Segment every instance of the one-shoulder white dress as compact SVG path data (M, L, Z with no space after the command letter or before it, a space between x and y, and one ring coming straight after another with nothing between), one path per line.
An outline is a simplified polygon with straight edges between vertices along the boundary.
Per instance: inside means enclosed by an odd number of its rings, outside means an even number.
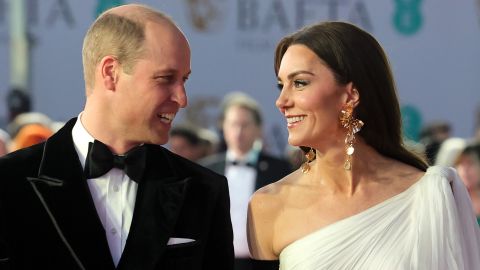
M480 270L480 232L466 188L454 169L436 166L429 168L424 176L405 191L362 212L324 227L288 245L280 254L280 270L316 270L320 269L351 270L369 270L373 269L390 270L403 269L436 270Z

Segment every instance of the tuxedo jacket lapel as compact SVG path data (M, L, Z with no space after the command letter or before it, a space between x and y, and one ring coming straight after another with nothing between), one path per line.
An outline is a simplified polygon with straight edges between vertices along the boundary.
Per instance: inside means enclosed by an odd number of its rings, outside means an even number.
M87 185L86 179L84 179L82 167L74 147L71 131L76 119L71 119L61 130L46 141L38 176L29 178L28 180L49 215L56 230L77 263L86 269L114 269L104 229L98 216Z
M208 166L208 168L222 175L225 175L226 171L226 153L216 154L216 161Z
M117 269L139 269L146 270L155 269L165 250L169 239L172 235L175 225L183 204L186 188L189 182L189 178L180 176L169 157L165 154L165 150L158 146L149 145L147 155L148 164L146 173L139 185L136 200L134 213L128 239Z
M257 190L262 187L272 182L273 181L269 180L271 178L271 174L270 170L274 168L270 168L270 164L265 160L263 155L261 154L260 154L257 162L256 167L257 174L255 184L255 190Z
M68 250L80 269L102 269L106 270L115 269L106 237L105 231L96 211L87 182L83 175L83 170L74 146L71 131L77 119L72 119L60 130L46 141L44 145L42 160L37 175L27 179L37 197L47 213L52 223L45 226L54 226L56 232L61 239ZM155 269L164 254L169 239L172 235L183 204L186 189L190 179L186 173L174 163L170 157L166 154L167 150L159 146L148 145L147 160L147 165L144 177L139 183L132 222L127 242L117 269L137 269L148 270Z

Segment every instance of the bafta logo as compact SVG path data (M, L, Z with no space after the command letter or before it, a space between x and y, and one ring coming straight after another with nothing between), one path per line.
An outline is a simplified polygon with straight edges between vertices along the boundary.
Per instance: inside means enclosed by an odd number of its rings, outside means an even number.
M222 26L225 17L226 7L228 0L186 0L188 7L188 17L195 28L199 31L205 32L209 32L217 30Z

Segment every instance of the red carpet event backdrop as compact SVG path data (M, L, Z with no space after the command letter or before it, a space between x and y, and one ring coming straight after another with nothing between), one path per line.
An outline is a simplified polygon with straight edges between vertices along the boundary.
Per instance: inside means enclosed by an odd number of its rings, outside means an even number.
M405 131L408 136L415 139L422 124L437 120L445 120L451 123L455 136L469 137L473 135L475 113L480 103L480 0L455 1L441 0L193 0L144 0L138 1L160 9L171 15L188 37L192 48L192 74L187 84L187 91L189 98L189 109L183 112L177 122L188 119L207 127L214 127L219 102L224 94L233 91L245 91L259 101L266 119L266 131L267 142L276 152L286 140L286 132L284 120L273 105L278 93L273 67L273 51L280 37L310 23L325 20L339 20L352 22L373 34L382 44L390 58L404 114ZM53 119L62 121L76 115L81 109L84 98L81 57L82 38L88 26L100 12L111 6L134 1L70 0L25 0L27 16L28 37L30 41L29 85L35 110L45 113ZM11 84L9 34L9 6L11 1L0 0L0 96L2 103ZM5 118L7 113L4 104L0 108L0 117Z

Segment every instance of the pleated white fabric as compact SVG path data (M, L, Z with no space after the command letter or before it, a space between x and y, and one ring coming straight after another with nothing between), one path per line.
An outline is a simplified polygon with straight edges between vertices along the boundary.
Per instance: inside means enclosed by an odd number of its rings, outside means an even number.
M280 270L304 270L333 269L337 270L356 269L410 269L471 270L480 269L480 232L467 191L454 169L435 166L429 168L421 179L403 192L360 213L329 225L298 240L289 245L280 253Z

